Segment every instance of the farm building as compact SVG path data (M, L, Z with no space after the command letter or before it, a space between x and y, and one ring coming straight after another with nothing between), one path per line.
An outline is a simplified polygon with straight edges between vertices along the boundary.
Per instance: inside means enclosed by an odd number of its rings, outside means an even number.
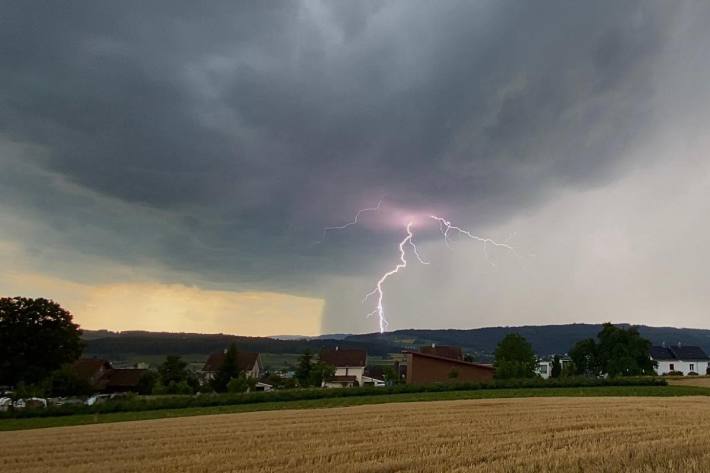
M100 392L111 393L122 392L137 391L140 379L147 370L146 369L124 368L117 369L112 367L111 363L107 360L96 358L81 358L73 363L72 368L75 373L81 378L86 380L93 389Z
M683 346L679 344L676 346L655 346L651 348L650 353L651 359L657 362L656 373L662 375L677 373L681 373L686 376L691 373L703 375L707 374L710 359L703 349L697 346Z
M457 347L437 346L433 345L429 347L423 347L418 351L407 351L403 352L407 357L407 370L406 383L411 384L425 384L437 382L483 382L492 380L495 372L494 368L488 365L464 361L461 349Z
M335 367L335 371L334 376L324 381L323 387L343 387L362 386L364 373L367 363L367 353L365 350L353 349L341 349L337 347L334 349L323 349L320 353L319 358L321 362Z
M259 353L251 352L237 351L237 365L240 371L245 373L247 377L259 379L263 373L264 369L261 357ZM208 382L212 380L223 364L227 349L222 352L211 354L206 362L200 374L204 381Z

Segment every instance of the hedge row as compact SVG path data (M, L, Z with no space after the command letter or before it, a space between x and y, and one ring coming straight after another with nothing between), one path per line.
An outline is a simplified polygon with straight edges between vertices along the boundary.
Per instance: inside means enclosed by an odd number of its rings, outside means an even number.
M447 384L441 383L425 385L398 385L387 387L366 387L331 389L296 389L236 394L200 394L191 396L148 397L113 400L92 406L74 405L50 407L45 409L39 408L0 412L0 418L17 418L63 416L81 414L89 414L203 407L271 402L282 402L357 396L388 395L407 393L415 393L472 390L577 387L617 386L663 386L667 384L663 378L639 377L600 379L575 377L544 380L540 378L527 379L497 380L487 383L471 383L463 382Z

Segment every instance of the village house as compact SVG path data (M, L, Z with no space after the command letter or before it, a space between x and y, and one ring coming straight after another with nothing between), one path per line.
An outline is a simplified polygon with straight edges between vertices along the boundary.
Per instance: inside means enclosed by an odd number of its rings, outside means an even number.
M407 384L426 384L438 382L450 383L455 382L485 382L493 380L495 369L490 365L482 364L464 361L462 350L458 347L432 345L428 347L423 347L418 351L403 351L407 358L407 371L406 380Z
M263 375L264 368L260 354L255 352L237 351L237 366L240 372L244 372L247 377L258 379ZM212 381L223 364L227 350L226 349L222 352L214 353L209 356L200 373L203 382L208 382Z
M111 364L108 360L96 358L81 358L73 363L72 368L77 376L87 381L90 386L96 391L106 393L131 392L137 392L141 378L148 369L134 368L113 368Z
M544 379L550 379L552 372L553 359L540 359L537 364L535 368L535 373ZM568 357L564 356L560 356L560 363L562 371L568 366L572 364L572 360Z
M681 373L683 375L694 374L705 375L708 371L708 364L710 359L703 349L697 346L682 346L680 343L675 346L653 346L650 351L650 356L657 364L655 369L657 374L662 375Z
M363 379L367 362L367 351L358 349L343 349L336 347L333 349L323 349L320 353L319 360L323 363L333 366L336 369L334 375L323 382L323 387L344 387L363 386L365 381L374 383L371 378L370 380Z

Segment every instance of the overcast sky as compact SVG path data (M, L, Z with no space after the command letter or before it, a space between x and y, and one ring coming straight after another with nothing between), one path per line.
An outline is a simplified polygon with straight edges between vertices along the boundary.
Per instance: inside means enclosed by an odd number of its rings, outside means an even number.
M0 2L0 294L52 297L73 311L84 328L219 332L255 335L377 331L373 302L360 300L397 261L406 223L412 220L420 255L431 264L419 265L408 248L409 267L385 283L384 307L392 328L470 328L479 326L608 321L710 328L710 134L710 4L698 1L357 1L178 2L172 1ZM477 234L510 244L515 252L456 237L446 246L431 212ZM381 210L362 214L359 225L322 235L322 227L347 224L360 208L376 206L382 198Z

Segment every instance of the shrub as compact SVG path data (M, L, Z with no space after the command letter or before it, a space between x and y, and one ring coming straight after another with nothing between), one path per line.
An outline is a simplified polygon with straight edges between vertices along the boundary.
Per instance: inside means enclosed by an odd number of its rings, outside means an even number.
M544 380L540 378L510 379L498 380L488 383L453 382L424 385L403 384L386 387L365 387L334 389L310 388L263 392L208 394L192 396L172 396L111 400L105 403L92 406L61 406L44 409L28 409L20 411L0 412L0 418L52 416L172 409L260 403L265 402L280 402L376 395L388 395L393 394L475 390L525 388L591 387L598 386L664 386L668 383L662 378L646 377L601 378L571 377Z

